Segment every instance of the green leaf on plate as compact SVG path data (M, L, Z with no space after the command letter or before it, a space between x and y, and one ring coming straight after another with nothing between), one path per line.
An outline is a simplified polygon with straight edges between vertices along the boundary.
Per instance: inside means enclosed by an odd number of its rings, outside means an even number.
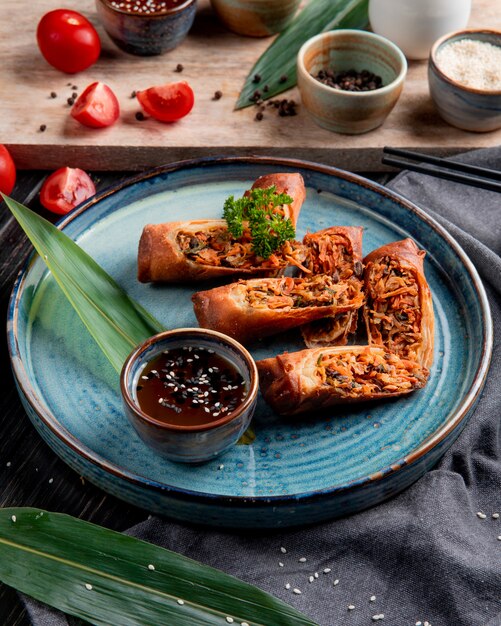
M93 259L65 234L52 224L26 207L5 195L1 194L7 205L50 270L52 274L90 333L102 350L116 371L120 372L128 354L140 343L149 337L163 330L161 324L141 306L130 298L124 291Z
M250 626L316 626L314 622L290 606L255 587L217 570L165 549L66 515L29 508L9 508L0 510L0 580L24 593L63 611L97 625L156 626L163 624L182 626L217 625L227 624L226 616L232 618L237 626L246 621Z
M309 38L322 32L341 28L362 29L368 27L368 0L311 0L293 21L272 43L259 58L249 74L243 87L236 105L237 110L254 104L252 98L256 90L260 91L263 100L274 96L296 85L296 58L300 48ZM257 73L261 78L258 84L254 83L253 78ZM263 85L268 85L268 92L263 92ZM288 77L282 82L281 77Z

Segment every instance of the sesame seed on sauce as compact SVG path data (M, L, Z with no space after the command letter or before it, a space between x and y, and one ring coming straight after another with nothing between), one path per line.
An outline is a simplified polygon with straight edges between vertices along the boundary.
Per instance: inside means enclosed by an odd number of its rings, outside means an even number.
M165 13L179 6L182 2L182 0L107 0L107 4L111 7L120 11L145 16Z
M307 561L306 557L302 557L297 560L301 563L305 563Z
M287 553L287 551L285 547L281 547L280 550L283 554Z

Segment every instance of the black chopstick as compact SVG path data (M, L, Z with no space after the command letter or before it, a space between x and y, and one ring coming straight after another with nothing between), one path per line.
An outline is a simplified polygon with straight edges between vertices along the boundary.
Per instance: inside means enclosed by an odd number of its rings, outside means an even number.
M460 163L411 151L385 147L382 151L388 154L405 157L407 159L416 159L423 163L414 163L412 161L383 157L382 162L384 164L389 165L422 173L435 177L493 191L501 191L501 181L501 175L500 171ZM440 169L423 164L428 163L439 166Z

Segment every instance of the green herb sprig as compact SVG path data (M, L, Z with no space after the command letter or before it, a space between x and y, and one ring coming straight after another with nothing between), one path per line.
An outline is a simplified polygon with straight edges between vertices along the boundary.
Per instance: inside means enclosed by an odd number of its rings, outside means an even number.
M228 229L232 236L237 239L241 238L246 227L248 227L252 238L252 251L258 256L267 259L273 252L277 250L287 241L294 239L295 235L295 229L292 221L276 211L277 207L292 203L293 199L285 193L276 193L276 186L271 186L263 189L259 188L251 190L248 195L238 199L231 196L225 201L223 215L228 225Z

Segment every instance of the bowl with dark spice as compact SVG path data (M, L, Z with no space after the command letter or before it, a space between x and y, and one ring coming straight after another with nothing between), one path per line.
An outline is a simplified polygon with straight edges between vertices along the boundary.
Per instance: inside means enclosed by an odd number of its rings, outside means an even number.
M121 372L121 389L124 407L128 418L140 436L153 449L173 462L198 463L210 460L236 443L248 427L256 405L258 390L258 375L254 360L245 348L236 341L219 332L197 328L184 328L161 333L145 341L130 354Z
M121 49L134 55L145 56L159 55L174 49L184 40L193 23L196 11L196 0L96 0L96 7L99 18L105 30L115 44Z
M342 29L320 34L307 41L299 51L297 62L298 85L304 106L317 124L331 131L348 134L360 134L374 129L382 124L397 102L403 87L407 71L407 63L404 55L396 45L383 37L365 31Z
M436 42L432 48L429 59L428 76L430 94L441 117L450 124L461 129L477 132L487 132L501 128L501 31L488 29L480 30L462 30L447 34Z

